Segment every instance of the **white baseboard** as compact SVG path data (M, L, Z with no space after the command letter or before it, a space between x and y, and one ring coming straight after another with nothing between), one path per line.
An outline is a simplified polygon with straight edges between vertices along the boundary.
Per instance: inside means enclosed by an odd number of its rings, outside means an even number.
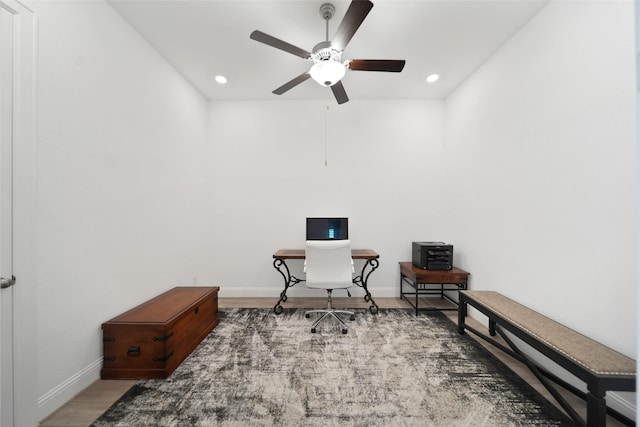
M221 286L218 294L219 298L240 298L244 297L249 298L273 298L275 304L284 288L284 285L277 287L271 286L267 287L263 286L257 287L244 287L240 286L226 287ZM322 297L326 295L324 291L306 288L303 283L301 283L287 290L287 297ZM374 299L377 297L398 297L399 291L394 287L377 287L373 288L368 288ZM352 296L364 296L364 290L354 285L350 290ZM336 290L333 297L346 296L346 292Z
M636 420L637 408L635 404L635 393L627 393L630 399L634 399L634 401L631 401L623 396L622 393L616 392L607 392L606 397L607 405L611 408L632 420Z
M71 377L61 383L38 398L38 420L42 420L54 412L66 403L72 399L79 393L100 378L100 371L102 367L103 359L100 358Z

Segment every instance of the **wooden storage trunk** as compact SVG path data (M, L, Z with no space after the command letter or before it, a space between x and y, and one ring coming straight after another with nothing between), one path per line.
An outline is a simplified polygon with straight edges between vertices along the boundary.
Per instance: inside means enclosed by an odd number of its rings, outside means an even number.
M203 339L218 323L218 287L176 287L102 324L103 336L103 351L104 359L101 379L124 379L167 378Z

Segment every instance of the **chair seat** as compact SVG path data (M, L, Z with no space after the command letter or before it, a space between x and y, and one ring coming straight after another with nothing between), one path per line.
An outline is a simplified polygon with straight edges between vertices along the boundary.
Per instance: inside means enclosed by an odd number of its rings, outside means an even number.
M313 289L347 289L351 288L352 284L348 285L348 286L341 282L331 282L327 281L325 282L318 282L308 283L306 284L308 288Z

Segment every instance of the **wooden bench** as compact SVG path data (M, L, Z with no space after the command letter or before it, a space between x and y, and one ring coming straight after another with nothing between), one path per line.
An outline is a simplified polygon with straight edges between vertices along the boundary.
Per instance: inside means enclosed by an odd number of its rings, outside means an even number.
M571 417L577 425L598 426L605 426L607 410L605 398L606 391L636 391L636 361L544 316L496 292L490 291L460 291L460 301L458 315L458 331L461 335L468 330L525 363ZM584 393L550 373L522 352L504 331L508 331L562 367L585 383L588 391ZM468 305L489 317L489 335L494 336L498 332L511 348L505 346L465 323L465 319ZM586 423L559 393L549 379L584 398L587 404L587 416ZM625 422L631 421L614 411L608 411Z

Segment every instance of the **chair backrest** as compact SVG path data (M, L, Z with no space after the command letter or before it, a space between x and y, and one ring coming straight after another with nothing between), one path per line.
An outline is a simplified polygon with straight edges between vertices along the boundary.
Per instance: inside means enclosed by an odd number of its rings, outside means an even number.
M308 240L305 246L305 258L306 286L310 288L335 289L346 288L351 287L353 283L353 262L351 256L351 251L350 240L330 240L326 241L322 240Z

